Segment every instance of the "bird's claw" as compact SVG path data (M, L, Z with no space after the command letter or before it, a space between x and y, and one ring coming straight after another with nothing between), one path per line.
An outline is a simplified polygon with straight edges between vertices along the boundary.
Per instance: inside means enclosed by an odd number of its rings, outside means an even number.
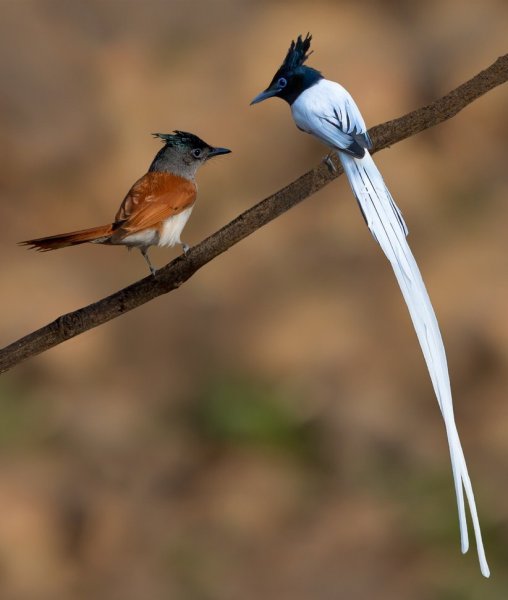
M332 174L337 172L337 169L332 159L333 153L330 153L323 159L324 165L325 163L329 170Z

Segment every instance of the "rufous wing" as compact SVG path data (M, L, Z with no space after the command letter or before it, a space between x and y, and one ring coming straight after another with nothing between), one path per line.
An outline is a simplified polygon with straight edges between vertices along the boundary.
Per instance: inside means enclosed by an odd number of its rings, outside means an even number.
M182 177L168 173L156 172L148 172L134 184L122 203L116 215L114 226L115 230L114 237L118 240L127 235L150 228L158 229L166 219L176 215L194 204L197 191L194 183Z

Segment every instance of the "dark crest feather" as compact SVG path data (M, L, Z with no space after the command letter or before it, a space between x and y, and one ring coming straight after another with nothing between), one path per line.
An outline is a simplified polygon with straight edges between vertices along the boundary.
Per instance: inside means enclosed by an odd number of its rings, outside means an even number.
M304 40L300 34L296 41L292 41L287 54L282 65L283 68L287 68L288 70L292 70L302 65L308 59L312 52L307 53L310 47L312 36L308 32Z
M206 147L206 143L202 141L199 137L191 133L178 130L175 130L172 134L158 133L151 134L156 138L160 138L166 144L172 146L193 145Z

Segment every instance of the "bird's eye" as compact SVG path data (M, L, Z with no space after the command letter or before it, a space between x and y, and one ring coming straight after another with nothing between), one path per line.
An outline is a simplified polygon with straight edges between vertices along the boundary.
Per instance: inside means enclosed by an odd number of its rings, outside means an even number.
M282 89L282 88L286 87L287 83L287 81L285 78L281 77L281 79L280 77L277 83L277 86Z
M193 149L191 153L193 157L198 158L200 157L202 153L201 149L197 148L195 149Z

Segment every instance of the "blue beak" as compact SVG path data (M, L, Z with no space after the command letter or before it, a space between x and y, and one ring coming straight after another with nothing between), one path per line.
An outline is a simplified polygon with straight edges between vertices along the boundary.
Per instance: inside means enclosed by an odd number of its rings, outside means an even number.
M273 97L277 94L279 90L277 89L267 89L256 96L250 103L250 105L252 105L263 101L269 98Z
M231 153L231 150L221 147L215 147L208 153L208 158L224 154Z

